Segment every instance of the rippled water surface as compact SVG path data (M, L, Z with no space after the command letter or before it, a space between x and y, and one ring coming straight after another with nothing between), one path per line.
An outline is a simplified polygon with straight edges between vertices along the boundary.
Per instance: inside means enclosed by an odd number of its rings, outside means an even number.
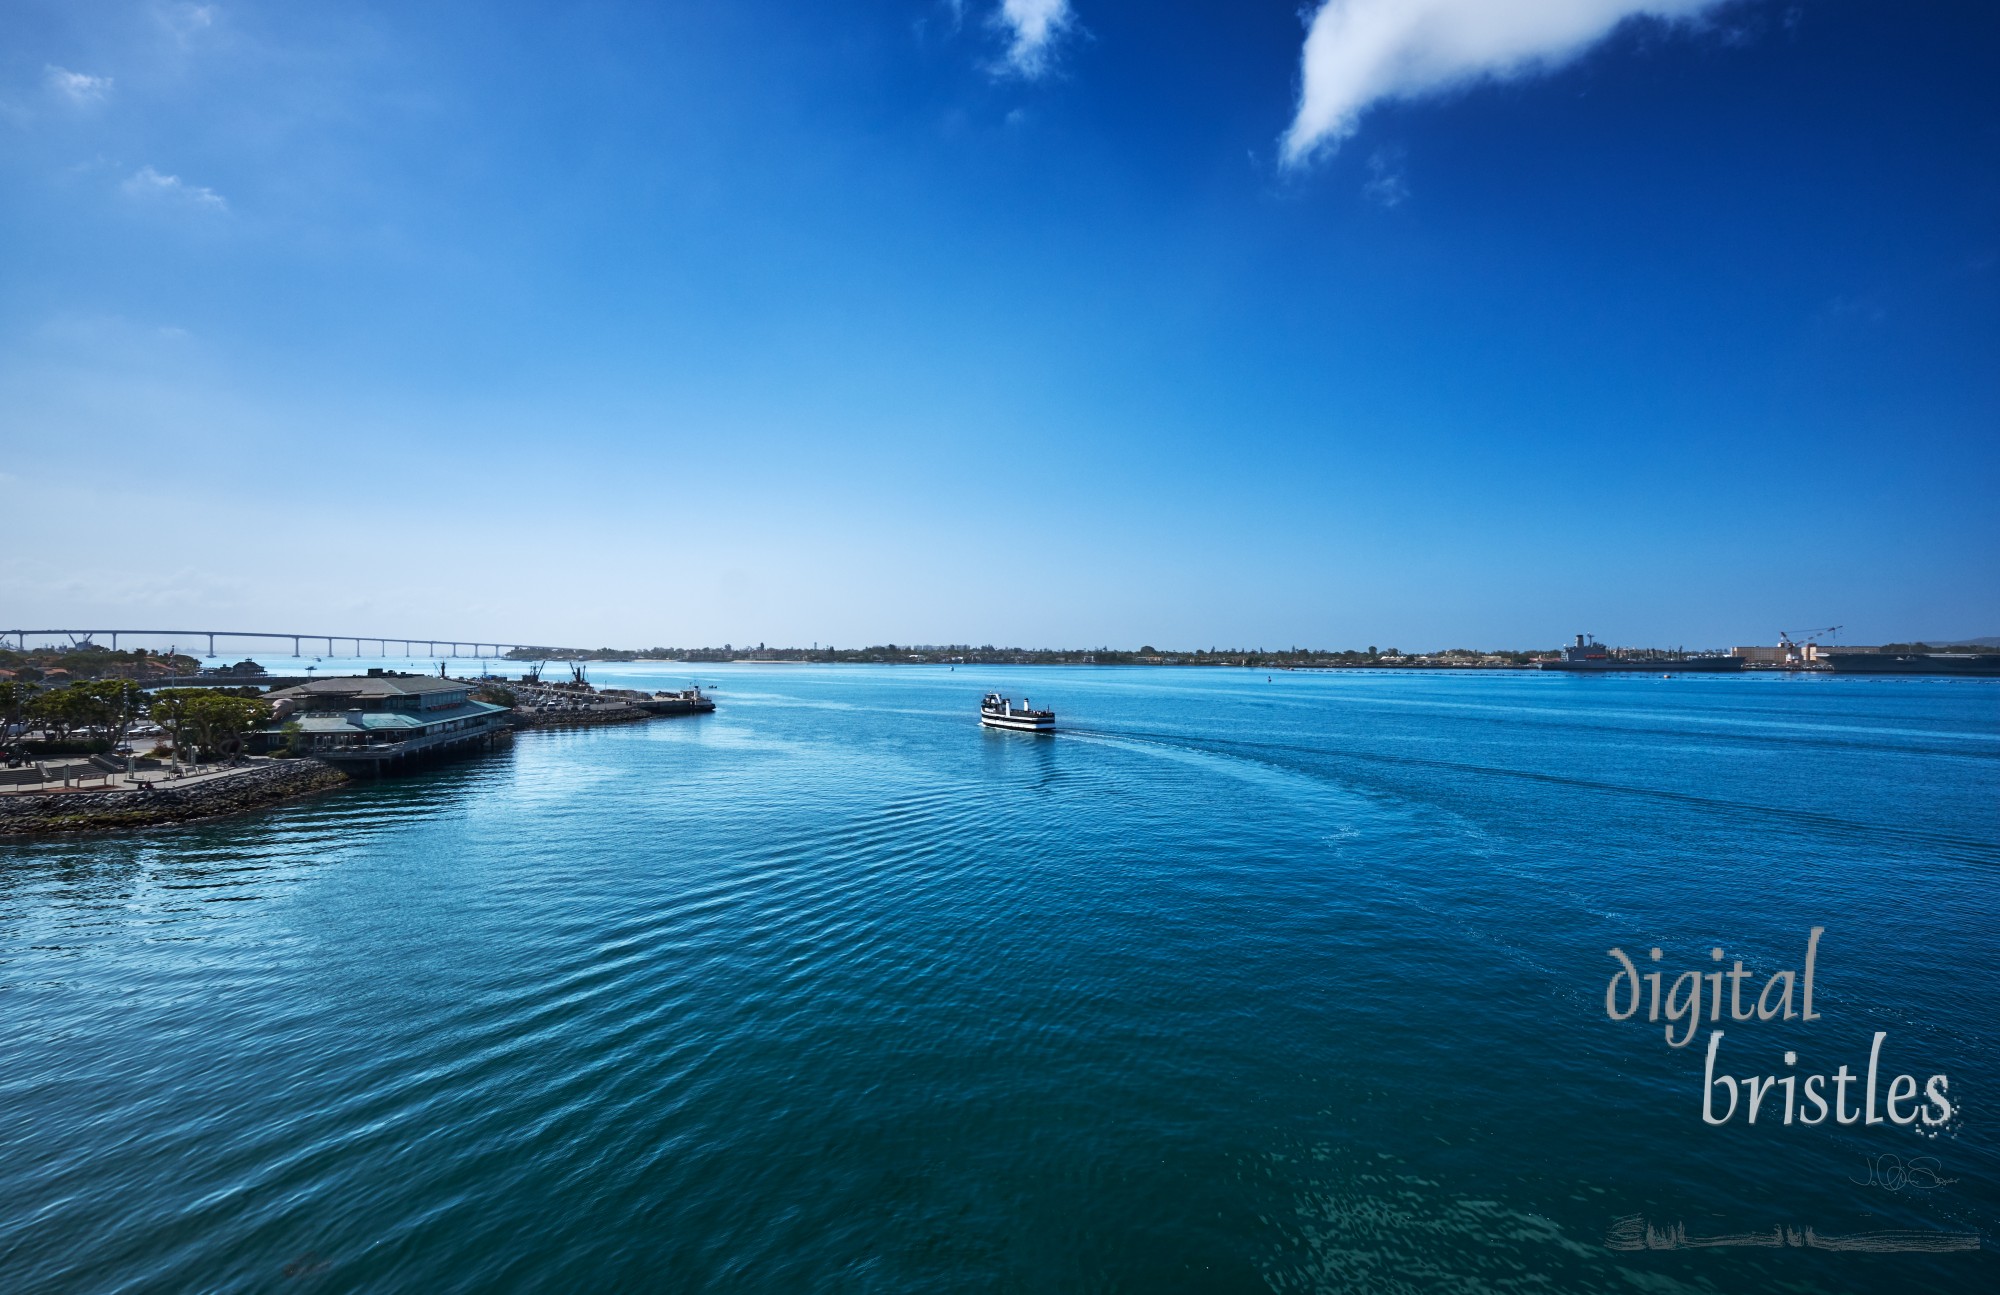
M137 836L0 845L0 1291L1017 1290L1687 1291L2000 1289L1993 1250L1928 1256L1741 1247L1624 1253L1605 1244L1621 1218L1713 1236L1793 1226L1835 1236L1895 1227L2000 1236L1999 1070L2000 684L1971 681L1263 673L1156 670L600 666L598 683L720 684L718 714L596 731L526 734L507 752L209 825ZM1817 924L1816 1021L1725 1022L1721 1057L1736 1074L1866 1070L1873 1032L1884 1030L1883 1073L1945 1074L1962 1112L1943 1130L1701 1122L1702 1044L1669 1049L1655 1024L1605 1018L1610 946L1706 972L1715 945L1759 972L1798 967ZM974 710L989 686L1057 707L1068 730L1055 738L981 731ZM1936 1158L1938 1187L1863 1185L1881 1155Z

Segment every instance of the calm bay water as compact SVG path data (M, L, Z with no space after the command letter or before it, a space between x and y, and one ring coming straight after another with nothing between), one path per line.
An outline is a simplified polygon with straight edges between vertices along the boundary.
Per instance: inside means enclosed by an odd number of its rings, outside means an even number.
M2000 1236L1994 1007L2000 992L2000 684L1973 681L1250 673L1245 671L597 666L598 683L721 685L717 715L595 731L525 734L510 751L260 814L158 834L0 846L0 1288L8 1291L1003 1290L1703 1291L2000 1289L1996 1257L1731 1248L1619 1253L1605 1238L1631 1215L1703 1237L1809 1226L1826 1236L1902 1227ZM1760 973L1798 967L1817 924L1816 1021L1724 1022L1723 1068L1738 1075L1864 1070L1879 1029L1885 1073L1947 1074L1959 1117L1932 1136L1895 1126L1702 1123L1702 1041L1673 1050L1646 1021L1606 1019L1607 949L1664 949L1664 969L1710 971L1713 945ZM1057 707L1070 731L1046 739L978 729L975 703L988 687ZM1945 1186L1864 1185L1879 1156L1934 1157Z

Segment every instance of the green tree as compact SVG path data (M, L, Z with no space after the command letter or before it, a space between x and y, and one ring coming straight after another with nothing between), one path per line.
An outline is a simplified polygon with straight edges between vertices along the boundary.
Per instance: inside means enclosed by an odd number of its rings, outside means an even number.
M241 753L244 739L248 733L269 723L273 713L271 705L260 698L237 697L209 691L190 699L187 705L186 724L194 730L199 746L205 754L232 755Z
M168 734L177 753L183 749L183 732L189 728L189 706L193 699L207 694L208 690L189 688L171 688L160 690L152 695L149 707L149 717Z
M13 680L0 681L0 716L9 724L17 724L22 721L24 714L37 690L31 683Z
M63 704L73 729L86 736L101 733L110 725L110 713L106 700L98 691L94 682L78 682L63 690L66 695Z
M114 749L122 744L131 725L144 708L144 691L134 682L124 679L101 679L80 686L87 694L90 727L99 730Z
M44 691L33 697L29 707L30 718L58 742L67 741L79 728L87 728L97 712L97 700L84 685L69 685Z

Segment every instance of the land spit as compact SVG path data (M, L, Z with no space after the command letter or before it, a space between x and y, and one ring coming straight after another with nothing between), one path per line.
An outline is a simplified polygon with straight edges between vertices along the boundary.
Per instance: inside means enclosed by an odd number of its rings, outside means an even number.
M264 808L347 784L353 777L329 761L304 756L286 759L257 758L237 767L197 774L187 780L137 780L100 789L41 789L0 794L0 837L68 835L172 825ZM630 723L678 713L691 705L713 710L706 699L629 693L539 697L543 704L522 706L507 716L507 729L569 728Z

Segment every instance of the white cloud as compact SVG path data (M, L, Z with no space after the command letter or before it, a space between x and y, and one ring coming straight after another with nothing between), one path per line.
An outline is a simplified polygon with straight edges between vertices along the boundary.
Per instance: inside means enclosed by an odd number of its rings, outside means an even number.
M1285 162L1298 165L1352 133L1360 116L1376 101L1422 97L1483 79L1502 79L1550 69L1578 55L1628 18L1644 15L1666 19L1685 18L1719 6L1728 0L1324 0L1312 18L1303 50L1301 96L1295 120L1282 141Z
M1025 77L1039 77L1047 68L1051 44L1072 24L1074 16L1067 0L1002 0L994 22L1010 33L1010 45L1006 58L1006 67Z
M123 183L122 188L127 195L141 201L169 202L209 211L227 211L227 201L212 189L186 183L177 176L164 174L149 165L141 168Z
M75 104L83 105L102 101L111 89L114 78L77 72L54 65L48 65L45 70L45 83L53 92Z

